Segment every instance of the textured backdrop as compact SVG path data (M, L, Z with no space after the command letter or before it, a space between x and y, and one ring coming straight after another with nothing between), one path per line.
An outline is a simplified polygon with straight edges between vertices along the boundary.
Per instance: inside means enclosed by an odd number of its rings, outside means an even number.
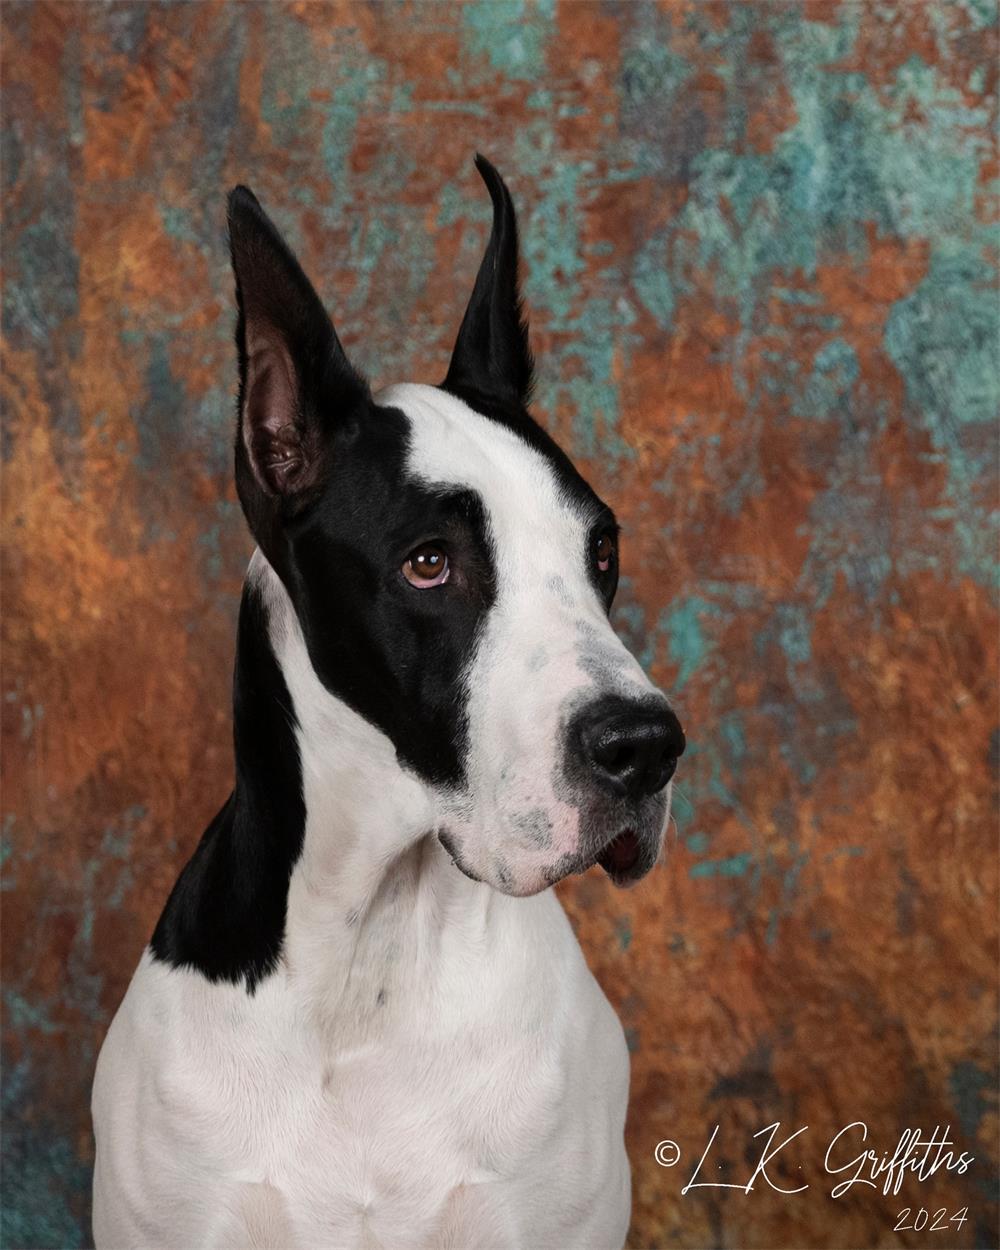
M540 370L537 409L627 521L618 626L681 709L688 734L668 863L632 893L616 893L597 871L559 889L599 978L622 1016L634 1056L630 1123L636 1247L996 1246L996 671L996 12L993 0L887 3L539 3L535 4L3 4L5 416L3 1072L4 1246L86 1245L91 1137L87 1097L97 1048L175 875L229 788L229 676L239 587L250 549L230 478L234 320L223 230L224 191L244 179L287 233L333 310L345 344L376 381L440 378L485 239L489 208L471 158L481 148L507 176L522 214L526 285ZM891 1152L905 1128L945 1126L976 1163L890 1195L859 1185L835 1201L822 1171L825 1142L853 1120L865 1120L875 1149ZM780 1119L782 1135L810 1126L768 1169L772 1182L807 1192L681 1190L716 1123L721 1129L701 1177L745 1185L765 1127ZM893 1231L906 1206L959 1213L946 1232ZM652 1150L669 1137L684 1151L677 1168L658 1167Z

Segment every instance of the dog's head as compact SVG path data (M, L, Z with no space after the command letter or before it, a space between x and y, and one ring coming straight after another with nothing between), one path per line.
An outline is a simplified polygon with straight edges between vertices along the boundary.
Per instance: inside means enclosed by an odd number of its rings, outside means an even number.
M620 885L641 878L658 856L670 802L670 780L685 740L673 711L611 629L608 618L618 579L618 530L613 513L527 412L533 367L518 294L516 217L507 188L494 168L480 156L476 162L492 197L494 217L491 237L443 384L394 386L375 396L347 360L329 317L295 259L249 190L237 188L229 199L229 228L239 311L240 394L236 458L237 489L254 537L289 591L314 669L325 688L392 741L400 765L418 777L432 796L440 840L463 872L510 894L529 894L599 861Z

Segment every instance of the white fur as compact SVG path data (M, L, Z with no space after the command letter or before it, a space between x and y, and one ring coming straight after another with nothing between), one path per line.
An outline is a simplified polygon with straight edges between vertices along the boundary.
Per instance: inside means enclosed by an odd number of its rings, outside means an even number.
M596 517L584 515L562 493L548 461L514 432L472 411L461 401L433 387L407 383L384 390L378 402L400 408L410 420L412 435L409 468L430 485L473 488L485 501L497 564L498 593L468 676L470 753L467 788L443 800L444 819L462 847L462 862L484 881L523 895L548 885L547 871L558 859L579 849L579 808L555 791L553 780L562 747L561 720L564 710L589 693L641 696L656 691L639 665L612 630L598 596L585 571L588 532ZM539 848L523 830L532 813L543 813L551 825L551 842ZM599 654L613 675L599 686L580 664L582 654ZM514 881L502 882L498 860L508 868Z
M549 465L514 435L432 388L405 386L378 397L405 410L412 423L411 469L429 481L471 487L483 495L498 556L498 595L469 672L471 761L463 793L436 791L399 766L389 739L326 692L312 669L295 613L279 580L258 552L249 570L269 599L271 637L296 713L307 819L303 852L291 878L283 958L255 992L162 965L145 953L101 1051L92 1098L97 1148L93 1231L98 1250L114 1247L301 1247L597 1250L622 1246L630 1212L629 1169L623 1143L629 1065L621 1026L588 969L561 907L551 890L518 898L460 874L434 835L443 826L460 829L463 852L487 882L495 880L497 853L516 875L520 894L540 887L550 859L576 847L578 810L552 791L560 715L568 699L594 682L579 665L579 638L608 651L617 687L641 694L652 687L612 633L579 561L589 522L560 497ZM552 844L543 850L525 838L518 816L542 810L552 819Z

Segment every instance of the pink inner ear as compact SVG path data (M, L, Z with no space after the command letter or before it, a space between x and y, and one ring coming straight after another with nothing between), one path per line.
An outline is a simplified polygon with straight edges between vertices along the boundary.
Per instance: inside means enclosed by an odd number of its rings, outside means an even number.
M305 458L298 409L298 394L292 362L284 346L250 332L248 327L247 343L248 353L243 415L243 440L255 474L263 487L270 492L279 494L293 488L301 478Z

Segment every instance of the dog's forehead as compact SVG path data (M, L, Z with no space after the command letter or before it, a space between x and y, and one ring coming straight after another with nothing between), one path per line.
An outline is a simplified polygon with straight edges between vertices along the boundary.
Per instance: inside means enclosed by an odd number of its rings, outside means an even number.
M475 411L466 402L434 386L408 383L391 386L375 397L379 405L399 409L409 421L407 470L430 485L473 490L481 496L494 526L506 529L505 519L525 534L534 532L536 542L541 538L576 537L595 523L604 507L577 475L572 475L507 425ZM535 526L545 527L541 535Z

